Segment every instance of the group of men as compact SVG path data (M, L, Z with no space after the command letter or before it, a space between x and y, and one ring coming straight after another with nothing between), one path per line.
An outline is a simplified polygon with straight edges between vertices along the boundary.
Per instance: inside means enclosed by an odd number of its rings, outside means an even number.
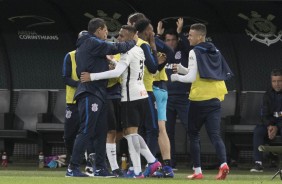
M216 150L220 163L219 171L215 178L219 180L225 179L230 170L227 164L225 147L220 135L220 114L221 110L220 101L224 100L224 96L227 92L224 80L228 79L233 75L220 51L211 43L205 42L207 31L205 25L198 23L191 25L188 38L181 34L184 19L179 18L177 22L177 31L165 31L161 22L159 22L156 36L148 18L143 13L136 13L129 16L127 25L122 26L119 34L117 43L106 42L108 31L104 19L96 18L90 20L87 31L82 31L77 41L77 49L67 54L64 61L63 74L67 87L66 91L67 101L66 119L64 139L70 160L66 175L68 177L84 177L89 176L80 171L79 167L85 151L93 157L94 152L95 166L92 161L89 167L93 168L90 175L98 177L118 177L141 178L152 176L163 177L174 177L173 167L176 165L174 156L175 148L174 136L176 115L180 118L189 135L194 174L187 176L188 179L202 179L203 175L201 170L199 133L202 125L206 126L208 134ZM123 135L127 141L131 164L126 174L121 171L116 160L116 143ZM158 144L162 155L163 165L155 157ZM148 164L142 173L140 155L144 156ZM108 172L105 162L106 154L110 163L112 173ZM165 37L163 41L158 37Z

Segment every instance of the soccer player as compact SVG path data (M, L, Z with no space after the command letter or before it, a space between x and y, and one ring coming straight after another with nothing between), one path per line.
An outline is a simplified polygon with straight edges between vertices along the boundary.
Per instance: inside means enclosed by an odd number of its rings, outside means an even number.
M227 92L224 80L228 79L233 75L223 56L221 54L212 43L205 42L206 33L207 33L205 24L198 23L191 25L188 38L190 45L195 47L189 52L189 64L188 69L180 65L176 65L177 71L186 75L171 74L171 81L178 81L192 84L189 96L190 102L188 121L188 133L190 140L190 148L193 164L194 174L187 176L188 179L202 179L203 177L200 159L200 130L203 124L205 125L207 132L212 143L215 148L217 155L221 165L220 166L219 171L216 177L217 180L224 180L229 172L229 168L227 164L225 145L220 135L221 109L221 102Z
M84 177L88 175L82 173L79 169L83 153L87 144L95 141L96 170L93 176L100 176L104 177L111 176L105 167L106 147L107 125L106 120L107 112L104 105L106 98L106 94L107 80L101 80L85 83L80 83L75 94L75 100L77 100L80 119L80 127L74 145L72 157L66 173L66 177ZM106 55L113 55L119 53L124 53L126 52L136 45L137 37L133 40L117 43L109 43L105 41L107 37L108 32L106 24L104 20L99 18L94 18L89 21L88 28L88 33L80 38L77 42L76 58L77 66L76 70L79 77L82 72L100 72L107 71L109 68L108 63L106 59Z
M156 159L150 151L147 145L142 137L138 133L138 128L139 124L144 123L145 111L147 107L148 99L147 101L148 96L143 82L144 70L144 62L145 58L143 50L140 47L136 46L125 54L121 54L121 57L114 70L109 71L100 73L81 73L81 81L86 82L90 80L98 80L116 77L122 75L122 92L121 105L122 125L124 129L124 135L128 142L129 151L132 163L133 163L134 171L133 175L129 175L128 177L139 178L144 178L141 168L141 163L140 154L143 155L149 164L145 172L148 172L148 176L152 174L162 165ZM130 40L136 32L135 28L131 26L126 25L120 30L118 40L123 41Z
M131 24L135 26L139 34L138 35L140 38L138 42L137 42L143 50L146 56L145 65L144 83L149 96L149 105L147 112L147 118L145 123L145 127L147 135L147 142L149 147L153 154L156 154L156 146L158 142L159 144L164 164L162 176L169 177L175 177L171 167L170 144L166 130L165 123L166 117L166 106L167 96L166 92L163 92L163 87L165 88L163 81L167 81L167 77L164 68L166 64L165 60L156 58L156 51L160 52L165 53L168 59L172 60L173 56L173 51L161 40L157 37L154 36L153 28L149 20L141 13L136 13L129 16L128 20L128 24ZM152 70L149 64L157 62L157 70ZM153 81L156 81L154 88L153 85ZM156 106L158 110L156 112ZM162 56L158 58L163 58Z

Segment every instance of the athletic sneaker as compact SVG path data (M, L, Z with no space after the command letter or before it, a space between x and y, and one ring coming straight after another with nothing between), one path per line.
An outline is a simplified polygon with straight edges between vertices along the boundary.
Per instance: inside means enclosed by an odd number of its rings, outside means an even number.
M124 177L124 174L121 169L115 169L117 170L113 170L112 173L114 176L119 177Z
M255 162L254 167L249 171L252 172L263 172L263 168L262 164L256 163Z
M128 169L127 174L126 172L126 177L129 178L133 178L135 174L134 171L135 170Z
M168 166L164 166L162 169L164 176L164 178L173 178L174 177L174 173L172 167Z
M160 168L161 168L162 165L161 164L158 160L155 160L155 162L147 165L149 166L147 167L146 168L143 174L144 174L145 178L146 177L152 176L154 172L158 170Z
M201 173L197 174L193 173L195 174L190 175L185 178L193 180L196 179L203 179L203 174Z
M135 175L135 174L130 177L126 177L129 178L133 178L140 179L144 178L144 176L142 172L141 172L137 175Z
M217 180L224 180L229 172L230 170L227 164L224 164L223 166L219 168L219 171L216 177Z
M80 171L79 168L76 167L72 169L69 167L68 167L65 177L87 177L89 176L85 174Z
M162 178L172 178L174 177L174 173L171 167L169 166L163 166L163 168L159 169L152 174L153 177Z
M94 173L94 177L98 177L109 178L113 178L117 176L115 176L109 172L106 168L101 168L103 169L97 169Z

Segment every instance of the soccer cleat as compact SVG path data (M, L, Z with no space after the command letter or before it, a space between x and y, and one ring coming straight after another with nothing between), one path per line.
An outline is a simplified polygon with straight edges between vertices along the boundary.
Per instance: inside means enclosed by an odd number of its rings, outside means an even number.
M252 172L263 172L263 168L262 164L256 163L255 163L254 167L249 171Z
M198 179L203 179L204 178L202 173L196 174L195 173L193 174L188 176L185 178L193 180Z
M87 177L89 176L85 174L80 171L79 168L75 168L71 169L72 168L68 167L65 177Z
M94 173L94 177L111 178L117 177L116 176L110 173L106 168L101 168L103 169L97 169Z
M166 178L173 178L174 177L174 173L172 167L168 166L164 166L162 169L163 173L163 177Z
M127 177L127 178L131 178L142 179L144 178L144 176L142 172L141 172L137 175L133 174L133 175Z
M174 177L174 173L171 167L169 166L163 166L163 168L159 169L152 174L152 177L163 178L172 178Z
M127 174L126 172L126 177L129 178L134 178L132 177L136 174L134 174L134 170L128 169Z
M125 177L123 172L121 171L123 170L117 169L116 169L112 171L112 174L117 177Z
M230 169L229 168L227 164L224 164L223 166L219 168L219 171L216 177L217 180L224 180L229 172Z
M152 176L154 172L158 170L160 168L161 168L162 165L161 164L157 159L155 162L148 165L148 167L146 167L146 168L143 174L144 174L145 178L146 177Z

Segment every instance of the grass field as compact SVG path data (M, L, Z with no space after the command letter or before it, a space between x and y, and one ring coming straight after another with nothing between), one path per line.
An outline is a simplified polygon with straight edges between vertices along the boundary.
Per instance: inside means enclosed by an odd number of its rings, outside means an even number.
M162 184L188 183L191 184L198 183L211 184L215 183L240 184L246 183L251 184L268 184L281 183L280 177L278 176L273 180L270 179L276 171L267 171L263 173L251 173L247 170L239 171L241 170L231 170L230 174L229 174L227 179L223 181L219 181L213 180L217 172L216 170L212 170L204 171L204 179L202 180L193 181L185 179L186 175L192 171L184 170L182 169L176 172L175 178L171 179L146 178L144 179L131 179L113 178L109 179L93 178L65 178L65 168L55 169L50 169L46 168L42 169L37 169L36 167L24 166L16 166L18 167L10 166L7 168L0 168L0 184L89 184L93 183L112 184Z

